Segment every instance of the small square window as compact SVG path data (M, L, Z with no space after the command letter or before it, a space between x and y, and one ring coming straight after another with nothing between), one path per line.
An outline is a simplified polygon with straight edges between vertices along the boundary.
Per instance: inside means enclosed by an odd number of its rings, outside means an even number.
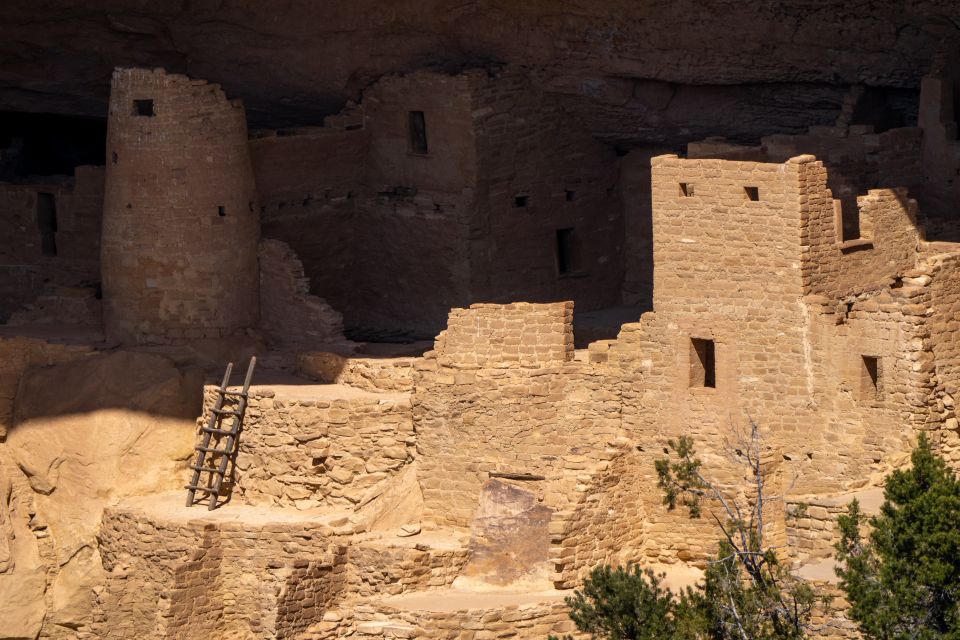
M862 364L860 372L860 384L861 400L866 402L881 400L882 390L881 378L882 374L882 365L881 358L874 356L861 356Z
M713 340L696 338L692 338L690 352L690 387L716 388L715 344Z
M575 190L567 189L565 191L565 200L569 202L575 201L577 198L577 193Z
M689 183L679 183L679 193L681 197L693 197L695 193L694 185Z
M759 201L759 191L758 187L750 186L745 186L744 190L747 200L752 201Z
M224 206L218 206L218 216L221 217L225 217L226 215L226 211Z
M529 204L529 195L517 195L514 199L514 208L526 208Z
M151 99L145 99L141 100L133 100L133 111L134 115L144 117L152 117L155 115L154 108L154 101Z

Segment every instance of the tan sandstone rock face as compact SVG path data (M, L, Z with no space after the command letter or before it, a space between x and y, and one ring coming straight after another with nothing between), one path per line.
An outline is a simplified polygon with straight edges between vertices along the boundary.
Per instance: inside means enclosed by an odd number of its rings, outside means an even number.
M200 409L200 372L181 372L162 356L119 351L53 367L32 369L23 376L17 396L15 420L0 458L0 495L5 499L0 519L0 579L0 600L6 603L0 616L0 638L35 637L42 622L49 634L51 627L63 631L87 625L95 586L101 582L102 567L95 539L104 507L122 497L178 488L184 482L183 464L192 451L195 415Z
M502 587L549 588L548 565L550 546L548 527L552 513L550 508L539 503L534 492L500 480L490 479L484 484L480 494L477 510L471 525L470 560L453 586L477 589Z

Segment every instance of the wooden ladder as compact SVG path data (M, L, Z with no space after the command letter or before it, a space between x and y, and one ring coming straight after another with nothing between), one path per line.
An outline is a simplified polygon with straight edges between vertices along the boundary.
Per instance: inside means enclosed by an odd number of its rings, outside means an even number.
M195 448L197 454L195 462L191 467L193 471L191 482L185 487L188 491L186 507L193 506L198 491L209 495L209 511L219 506L217 501L229 466L232 476L239 445L239 440L248 399L248 394L256 361L256 357L251 357L242 391L231 391L227 389L232 372L233 363L228 363L222 383L217 390L217 398L206 426L201 428L202 436L200 443ZM203 473L208 473L206 484L201 484L200 480ZM223 424L226 417L232 419L232 424L228 425Z

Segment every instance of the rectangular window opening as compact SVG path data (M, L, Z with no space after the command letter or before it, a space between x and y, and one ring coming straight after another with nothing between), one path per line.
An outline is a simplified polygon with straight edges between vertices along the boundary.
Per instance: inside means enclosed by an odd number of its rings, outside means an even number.
M747 200L752 201L759 201L759 191L758 187L750 186L745 186L744 189Z
M57 226L57 218L55 197L52 193L42 192L37 192L37 223L41 236L41 251L43 256L57 256L56 238Z
M118 153L115 151L113 151L112 154L112 162L113 164L117 164L118 162Z
M882 388L881 390L880 377L882 372L881 367L881 358L874 356L862 356L861 379L861 399L865 401L875 401L880 399Z
M713 340L696 338L691 338L690 363L690 387L697 387L716 388L715 344Z
M526 208L529 204L529 195L517 195L514 199L514 208Z
M577 198L577 193L575 190L567 189L565 191L565 200L569 202L575 201Z
M422 155L428 153L428 146L425 119L425 115L423 111L409 111L409 129L410 149L412 153Z
M154 108L154 101L150 99L133 100L133 111L134 115L144 117L152 117L155 115Z
M953 83L953 120L960 128L960 81L958 81Z
M840 237L840 242L845 242L861 239L860 216L860 212L855 198L853 199L847 199L835 200L835 207L839 208L839 212L836 216L839 227Z
M218 206L218 216L221 217L225 217L226 215L226 211L224 206Z
M679 186L680 197L690 197L694 196L695 192L694 185L689 183L680 183Z
M574 274L582 270L581 253L579 239L574 228L565 228L556 230L556 254L558 275L562 276L567 275Z

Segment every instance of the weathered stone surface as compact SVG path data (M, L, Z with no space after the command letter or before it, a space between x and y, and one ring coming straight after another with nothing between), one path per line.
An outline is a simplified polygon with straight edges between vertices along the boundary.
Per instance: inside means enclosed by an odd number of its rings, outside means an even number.
M550 545L548 526L553 510L537 502L536 493L505 482L490 478L482 488L476 513L471 524L470 560L455 583L457 587L510 586L516 588L520 586L533 590L549 586L547 580Z
M25 522L16 538L13 571L0 576L9 585L22 579L26 590L38 584L32 575L40 575L39 590L32 598L20 594L4 608L5 614L29 620L46 615L45 628L88 628L95 588L103 584L103 574L96 536L104 507L123 496L142 494L181 486L185 461L190 456L194 433L192 417L200 403L198 374L183 374L164 357L142 353L118 352L88 357L52 367L28 369L17 390L16 421L0 451L8 462L0 465L7 482L20 483L13 502L4 509L11 523ZM14 604L30 605L18 614Z

